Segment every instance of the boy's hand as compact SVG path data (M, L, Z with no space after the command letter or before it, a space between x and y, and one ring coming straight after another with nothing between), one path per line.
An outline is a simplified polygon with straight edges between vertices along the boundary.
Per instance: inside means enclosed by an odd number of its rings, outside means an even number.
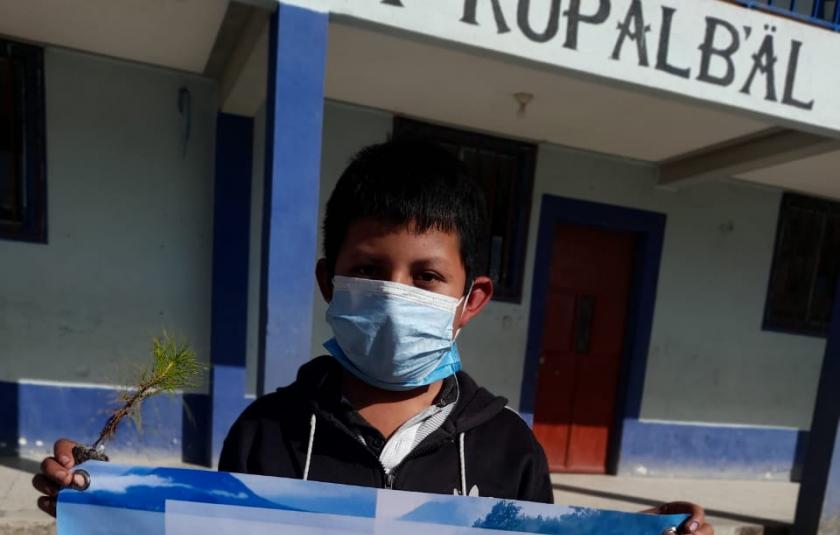
M41 464L41 472L35 475L32 482L35 489L45 495L39 497L37 503L39 508L50 515L55 516L57 494L61 488L71 486L78 489L83 489L87 482L82 474L74 474L71 469L74 465L73 454L73 448L77 443L67 439L60 439L54 443L54 456L45 458Z
M709 524L705 522L705 513L702 507L688 502L670 502L649 510L643 511L644 513L657 514L689 514L690 516L678 529L678 533L682 534L705 535L714 535L714 528Z

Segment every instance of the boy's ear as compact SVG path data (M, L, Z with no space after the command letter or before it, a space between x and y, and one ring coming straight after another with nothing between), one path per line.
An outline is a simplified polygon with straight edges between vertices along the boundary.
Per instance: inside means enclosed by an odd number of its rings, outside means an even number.
M491 300L493 293L493 284L491 279L486 276L480 276L475 278L472 288L468 298L462 306L462 312L456 329L461 329L467 325L471 319L478 315Z
M332 278L327 265L326 259L320 258L316 264L316 279L323 297L328 304L331 301L333 292Z

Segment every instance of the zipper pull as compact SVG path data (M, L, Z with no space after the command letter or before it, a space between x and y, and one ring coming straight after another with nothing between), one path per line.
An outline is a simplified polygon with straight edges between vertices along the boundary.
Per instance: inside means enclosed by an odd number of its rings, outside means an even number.
M395 478L393 471L387 474L386 473L385 481L386 485L386 489L391 490L393 490L394 486Z

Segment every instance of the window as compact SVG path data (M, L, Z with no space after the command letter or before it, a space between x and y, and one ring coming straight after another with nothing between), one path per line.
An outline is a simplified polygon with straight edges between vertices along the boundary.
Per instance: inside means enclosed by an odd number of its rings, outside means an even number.
M434 141L449 149L463 161L469 173L483 188L487 201L490 226L490 239L486 251L490 276L494 281L495 289L494 300L521 303L525 254L537 147L532 144L471 132L438 126L398 117L394 125L394 136L410 135Z
M41 48L0 40L0 239L11 239L42 242L46 242L45 130L44 121L43 59Z
M840 203L787 193L782 200L773 262L765 312L764 329L827 337L837 280L840 273Z
M735 0L739 3L749 8L765 9L772 12L786 14L794 18L808 21L818 25L840 31L840 3L836 0Z

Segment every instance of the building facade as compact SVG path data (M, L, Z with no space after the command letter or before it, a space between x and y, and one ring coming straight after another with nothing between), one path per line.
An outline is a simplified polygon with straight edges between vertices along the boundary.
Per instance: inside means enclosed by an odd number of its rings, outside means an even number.
M487 193L492 225L487 253L498 296L458 340L466 370L530 421L555 470L624 475L803 480L797 526L805 533L831 528L840 507L836 446L840 341L834 293L840 268L840 105L836 102L839 3L827 1L780 3L648 0L314 0L264 1L192 0L124 3L2 0L0 4L0 128L0 180L0 451L41 455L59 435L93 439L119 389L145 360L151 337L166 329L188 339L211 369L201 388L147 403L142 431L127 426L113 447L123 453L213 462L229 424L253 396L290 383L298 366L319 353L330 335L313 275L325 202L344 167L359 148L397 136L430 136L458 153Z

